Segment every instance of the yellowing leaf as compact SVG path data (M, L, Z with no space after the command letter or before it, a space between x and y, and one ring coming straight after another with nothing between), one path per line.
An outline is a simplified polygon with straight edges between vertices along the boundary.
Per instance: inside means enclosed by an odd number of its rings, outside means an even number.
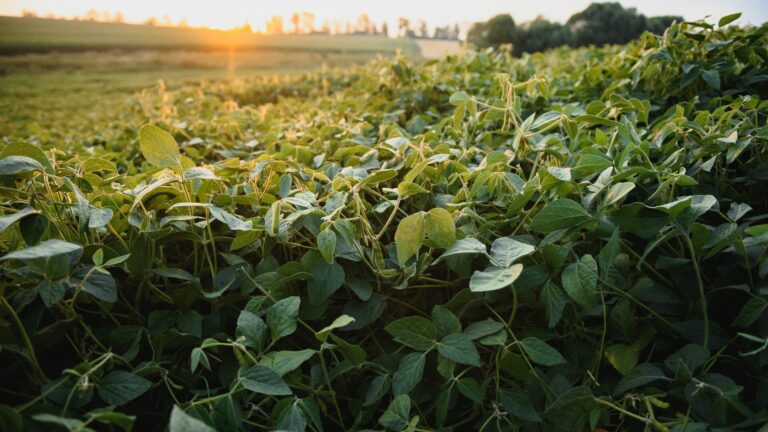
M423 212L419 212L403 219L400 223L396 231L395 236L398 263L402 266L412 257L416 255L422 245L426 232Z
M179 164L181 160L181 156L179 151L179 147L175 140L171 135L159 128L150 124L146 124L139 130L140 140L140 149L145 159L151 164L158 167L166 167L175 166Z
M426 221L428 237L437 247L444 248L450 247L456 240L455 226L452 215L446 210L442 208L434 208L427 213Z

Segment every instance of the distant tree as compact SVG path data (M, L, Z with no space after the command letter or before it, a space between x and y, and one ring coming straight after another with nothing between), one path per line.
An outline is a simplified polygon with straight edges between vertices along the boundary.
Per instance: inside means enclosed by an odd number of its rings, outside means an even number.
M274 16L270 18L266 25L266 33L269 34L276 35L283 34L284 30L283 23L283 17L278 15L279 16Z
M306 34L310 34L314 32L314 25L315 15L310 12L303 12L301 15L301 27Z
M98 21L99 19L99 12L93 9L91 9L86 12L84 16L84 19L90 21Z
M447 39L447 35L448 27L436 26L434 29L432 38L436 39Z
M455 23L452 30L450 34L450 39L455 40L459 40L460 33L460 29L458 23Z
M468 34L468 42L469 42L479 47L496 46L503 44L510 44L515 45L517 34L517 28L513 18L508 14L501 14L495 16L485 23L475 23L471 28Z
M116 12L112 17L111 21L115 23L123 23L125 22L124 15L120 12Z
M158 23L158 19L155 17L149 17L149 18L145 20L142 24L152 26L156 26Z
M320 31L321 34L330 34L331 30L330 24L328 20L324 20Z
M371 32L371 22L370 17L366 14L362 14L358 16L357 21L356 33L363 34L367 34Z
M685 20L679 16L658 16L656 17L651 17L647 18L647 30L655 34L661 35L673 22L681 22Z
M23 10L22 13L22 17L27 18L35 18L38 16L36 12L28 10Z
M293 27L293 32L294 34L298 34L300 30L300 28L301 18L299 13L293 13L291 16L290 21Z
M418 37L423 38L429 38L429 36L428 27L426 22L422 20L421 22L420 20L419 26Z
M386 22L383 22L381 26L381 31L380 33L385 36L389 36L389 32L388 25Z
M522 30L518 34L517 44L514 48L514 53L519 54L526 52L536 52L555 47L572 44L572 36L570 28L559 23L549 21L540 16L534 20L526 24Z
M584 10L571 16L567 23L570 28L577 46L625 43L636 38L647 28L645 16L637 13L635 8L624 8L618 3L592 3Z
M400 37L408 37L413 34L413 32L410 28L410 22L407 18L400 17L398 20L398 32L397 36Z
M571 16L565 25L549 21L541 17L517 27L511 15L497 15L486 22L474 23L467 34L467 42L481 48L506 44L512 44L514 53L518 55L527 52L536 52L564 45L576 46L612 44L622 44L636 38L645 31L649 31L660 34L674 21L682 21L681 17L674 16L646 17L632 8L624 8L618 3L593 3L585 9ZM458 26L454 32L458 36Z

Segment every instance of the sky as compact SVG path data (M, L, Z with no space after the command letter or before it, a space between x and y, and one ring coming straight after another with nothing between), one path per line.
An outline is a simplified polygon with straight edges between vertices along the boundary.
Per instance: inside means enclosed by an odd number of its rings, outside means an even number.
M215 1L185 0L0 0L0 15L21 15L23 10L33 11L40 15L52 13L58 16L71 17L84 15L88 10L107 11L111 13L122 12L127 22L141 22L150 17L161 19L166 16L173 22L184 20L190 25L226 29L242 25L247 22L255 29L260 29L271 16L280 15L287 17L295 11L309 11L316 15L315 23L319 25L325 20L355 21L358 15L366 13L376 22L396 23L398 17L403 16L413 21L424 20L432 26L457 22L465 24L485 20L499 13L510 13L518 23L531 20L540 15L554 21L565 22L570 15L587 7L593 0L358 0L219 0ZM639 12L649 16L660 15L680 15L687 19L699 19L709 15L716 18L735 12L743 12L742 23L760 24L768 20L768 0L627 0L619 2L626 7L635 7Z

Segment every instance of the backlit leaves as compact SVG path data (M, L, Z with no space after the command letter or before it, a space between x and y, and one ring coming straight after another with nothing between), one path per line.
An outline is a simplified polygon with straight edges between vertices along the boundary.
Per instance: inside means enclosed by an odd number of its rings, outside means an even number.
M181 158L178 145L173 137L163 130L151 124L143 125L139 132L140 142L140 149L145 159L151 164L158 167L170 167L179 165Z
M400 222L395 233L395 241L397 249L397 257L398 263L402 266L419 251L426 235L426 225L424 215L420 213L416 213L406 217Z

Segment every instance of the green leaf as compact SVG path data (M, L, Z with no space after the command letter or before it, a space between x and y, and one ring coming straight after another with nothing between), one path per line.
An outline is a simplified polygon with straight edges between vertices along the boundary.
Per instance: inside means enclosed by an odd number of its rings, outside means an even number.
M520 391L511 389L501 391L500 401L505 410L514 416L523 420L534 422L542 422L541 418L537 413L532 403L524 393Z
M208 358L203 349L199 347L195 347L191 352L190 357L190 367L193 374L197 369L198 365L202 364L206 369L211 370L210 362Z
M16 175L24 172L35 171L44 171L44 166L37 161L29 157L14 155L15 156L10 156L0 159L0 175Z
M418 194L429 193L429 191L423 187L415 183L409 182L401 182L397 187L398 192L403 198Z
M480 357L478 352L472 341L467 335L460 333L456 333L444 337L437 346L440 354L449 359L457 363L480 367Z
M401 431L408 426L411 407L411 403L410 398L406 395L399 395L392 400L386 410L378 420L379 424L392 431Z
M232 231L248 231L253 229L252 222L249 220L243 220L236 216L216 206L210 206L208 209L213 218L227 225Z
M0 404L0 430L8 432L23 432L23 421L21 415L14 409L4 404Z
M201 167L191 167L193 168L186 169L183 174L183 180L220 180L220 178L215 175L214 172L207 168Z
M83 425L81 421L76 419L63 417L50 414L36 414L31 417L36 421L56 424L62 426L70 431L76 431L81 429Z
M562 313L568 301L567 297L557 285L551 281L547 281L541 291L541 300L544 306L549 328L555 327L559 322L562 316Z
M18 221L27 216L35 214L39 214L40 212L31 207L27 207L15 213L8 215L0 217L0 235L9 227L14 223Z
M735 14L730 14L723 17L719 20L718 25L719 27L723 27L734 21L738 19L742 16L742 13L733 13Z
M106 208L92 208L89 214L88 223L88 228L94 229L103 228L107 226L112 219L114 214L113 210Z
M427 236L438 248L449 248L456 240L456 230L453 218L449 212L442 208L433 208L428 213L426 217Z
M422 380L426 357L424 353L408 353L400 361L398 369L393 376L392 385L392 390L394 395L408 394Z
M22 260L40 258L47 258L82 251L82 246L76 244L54 239L41 242L37 245L5 254L0 260L17 259Z
M563 198L555 201L549 204L539 211L533 218L529 226L530 230L546 233L562 229L570 228L583 223L592 219L592 217L581 205L570 199Z
M613 393L615 395L619 395L635 388L649 383L656 380L663 379L667 379L663 372L655 366L647 363L643 363L636 366L622 378L616 386Z
M316 333L316 338L321 341L325 341L330 333L334 330L342 328L354 322L355 319L347 315L342 315L337 318L329 325Z
M419 212L406 217L401 221L396 230L395 237L398 263L402 266L412 257L417 254L423 243L426 233L425 223L423 213Z
M43 150L37 146L23 142L13 142L6 145L0 153L0 160L9 156L22 156L30 158L40 163L46 173L51 174L55 174L55 171Z
M639 357L639 352L632 345L617 344L607 347L605 350L605 356L614 368L623 375L627 374L634 368L638 361Z
M378 402L388 391L390 386L390 375L379 375L373 379L368 387L363 405L366 407L370 406Z
M587 176L603 170L612 166L612 161L603 155L593 154L582 154L578 160L574 169L574 175Z
M457 316L444 306L437 305L432 308L432 321L436 328L437 332L437 337L441 338L449 334L462 332L461 324Z
M426 351L434 347L437 342L435 325L429 320L423 317L415 316L401 318L395 321L386 326L385 329L395 340L414 349L422 351Z
M370 185L375 185L379 183L384 182L393 178L397 176L398 171L393 169L386 169L382 170L378 170L374 172L366 177L359 183L359 187Z
M492 243L491 250L491 260L494 265L500 267L509 267L517 261L517 260L534 252L535 247L508 237L502 237L497 239Z
M454 93L450 96L449 101L452 105L458 106L463 104L471 100L471 98L467 93L463 91L459 91L459 92Z
M58 302L62 299L65 293L65 288L63 284L58 281L51 281L46 279L41 282L38 288L39 294L45 305L49 307Z
M174 406L171 413L169 425L168 426L169 432L216 432L216 430L197 419L187 414L179 406L175 405Z
M749 299L744 305L739 313L733 320L732 325L736 327L746 328L748 327L759 318L768 307L768 301L760 297L755 296Z
M140 149L145 159L152 165L159 167L165 167L178 166L181 161L181 156L179 151L179 147L175 140L171 135L159 128L150 124L146 124L139 129L140 145Z
M319 233L317 237L317 245L320 252L322 256L328 264L334 264L334 253L336 248L337 238L336 233L332 230L330 228L326 228Z
M482 405L484 397L483 390L474 378L462 378L457 381L457 387L460 393L478 405Z
M298 351L273 351L266 354L261 359L259 364L267 367L273 370L281 377L298 368L305 362L315 355L316 351L312 349L305 349Z
M714 89L719 91L721 86L720 74L719 74L718 70L714 69L707 70L703 70L701 75L703 79L708 85Z
M151 382L135 374L124 371L112 371L97 382L97 392L102 400L108 404L118 406L123 405L140 396L150 389L152 385Z
M435 265L444 258L451 256L470 254L487 254L486 246L481 242L475 238L466 238L455 241L434 263Z
M554 177L558 180L565 182L570 182L572 177L570 168L554 167L548 167L547 169L548 173Z
M274 341L294 333L297 327L297 321L301 299L297 296L292 296L278 301L267 310L267 324L270 330L272 339Z
M245 338L245 345L255 348L261 349L265 345L268 332L267 326L261 318L255 314L244 309L240 314L237 321L236 334Z
M577 303L585 307L592 307L596 306L597 282L597 263L591 255L583 255L579 261L568 266L562 273L562 286L571 298Z
M337 291L342 285L345 279L345 273L343 268L337 263L330 264L325 261L318 261L312 267L310 273L312 278L307 285L308 288L310 301L313 303L321 302L327 299Z
M601 250L598 257L600 273L604 276L607 275L611 265L621 251L619 235L619 230L615 229L607 243Z
M295 431L302 432L306 430L307 423L304 414L296 401L286 410L285 410L278 421L277 430L284 431Z
M278 373L268 367L260 365L256 365L247 369L241 373L241 385L248 390L256 393L274 396L288 396L293 394L291 390Z
M470 280L470 290L474 292L482 292L498 290L509 286L519 277L523 269L523 264L515 264L508 268L496 267L490 267L483 271L475 271Z
M524 351L530 358L535 363L545 366L552 366L565 363L567 362L558 351L543 341L535 337L528 337L520 341L520 343Z
M605 205L608 206L612 205L618 202L626 196L630 192L635 188L635 184L630 182L620 182L615 184L610 188L606 194L605 199Z
M470 340L475 340L496 333L504 328L504 324L489 318L488 319L470 324L463 332Z
M80 268L75 272L73 276L75 280L82 289L100 300L106 302L113 303L117 301L118 295L116 282L112 276L105 269L103 273L95 268Z
M190 273L185 270L177 268L172 268L165 267L161 268L156 268L151 270L150 272L157 275L162 277L167 278L175 279L184 281L189 282L199 283L199 279Z
M576 410L583 411L580 407L574 407L574 405L592 401L594 397L592 390L588 387L582 385L571 388L557 395L556 399L546 408L545 413L558 412L567 412Z

